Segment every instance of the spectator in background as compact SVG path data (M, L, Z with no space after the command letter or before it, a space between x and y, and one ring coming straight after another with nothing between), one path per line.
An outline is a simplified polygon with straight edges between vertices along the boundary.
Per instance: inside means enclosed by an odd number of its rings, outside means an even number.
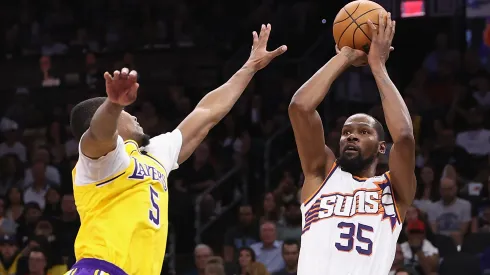
M426 213L430 207L433 201L436 201L437 183L434 182L434 178L435 178L433 169L430 166L426 165L420 169L420 176L418 181L415 199L413 203L416 207Z
M247 247L255 243L259 240L258 224L256 220L251 205L243 205L239 207L238 220L238 224L228 229L225 234L224 241L224 247L223 249L225 262L233 262L236 258L236 251L243 247Z
M282 247L282 254L285 264L285 268L279 271L274 273L273 275L295 275L297 274L297 270L299 255L300 248L299 243L297 240L285 240Z
M61 181L61 176L57 168L49 163L51 159L50 154L47 148L42 147L37 149L33 155L32 159L32 163L43 162L45 166L45 176L46 180L48 180L50 184L56 185L60 185ZM32 170L32 168L28 168L25 173L25 178L24 187L27 188L31 186L34 181Z
M96 55L92 52L90 52L85 55L85 70L84 81L87 86L92 89L93 89L97 88L99 84L103 83L104 79L103 78L103 73L101 73L98 67Z
M3 235L0 240L0 274L10 275L11 274L16 274L18 261L22 255L20 253L16 240L14 236L7 235Z
M24 195L24 202L27 203L33 202L39 205L42 210L45 206L45 196L48 190L53 183L46 179L46 166L44 162L38 160L32 164L31 169L33 180L32 184L25 190Z
M225 271L223 263L223 259L220 257L211 257L206 263L204 275L225 275Z
M55 226L58 230L56 235L59 242L61 244L60 251L61 256L64 257L66 263L74 263L74 244L77 233L80 226L80 221L76 207L74 198L72 194L63 194L61 201L61 215L58 219L54 221L56 225Z
M408 223L406 228L408 240L400 245L404 256L405 262L407 262L416 269L419 273L428 275L437 272L439 261L439 254L438 249L427 240L425 236L425 224L420 220L413 220Z
M24 171L23 166L16 154L8 154L0 158L0 196L6 196L9 190L13 187L20 187L24 185Z
M402 249L399 243L396 246L396 251L392 266L388 275L398 275L398 272L402 271L403 272L407 272L404 270L411 270L409 271L411 272L406 274L413 275L419 275L417 272L410 267L405 265L405 261Z
M478 214L476 217L473 217L472 222L471 232L473 233L482 232L490 233L490 203L487 202L487 203Z
M467 117L469 124L469 129L458 134L456 138L456 144L461 147L469 154L476 158L480 159L489 155L490 153L490 130L484 129L484 112L479 109L473 108L468 112Z
M34 234L36 224L40 219L42 215L42 211L37 203L32 202L30 203L26 203L24 209L22 216L17 220L19 226L17 230L17 236L22 243L28 240L30 236Z
M278 225L277 231L278 235L278 239L281 240L291 239L299 241L301 239L302 231L302 216L300 207L300 203L295 200L292 200L285 205L284 218L284 223Z
M428 212L429 220L435 233L451 236L454 240L456 244L461 245L463 238L468 231L471 218L471 204L465 200L457 197L457 186L454 180L447 178L442 178L440 186L441 199L433 204L432 204Z
M46 271L47 269L47 263L48 261L47 256L42 249L38 248L35 248L30 251L28 259L28 267L29 271L28 275L47 275Z
M53 73L51 62L51 58L45 55L40 58L39 62L40 66L40 75L41 79L40 84L43 87L50 87L59 86L60 84L60 80L56 77L54 71Z
M18 124L14 121L6 118L2 118L0 122L0 130L5 138L4 142L0 143L0 157L4 156L8 154L15 154L21 162L25 163L27 159L26 156L26 147L19 141L18 136Z
M186 178L182 183L181 189L186 191L194 195L198 194L202 192L214 184L214 182L216 175L213 167L209 161L210 149L207 143L203 142L198 146L196 150L192 156L192 160L191 165L185 165L180 169L176 171L177 176L176 177L181 179Z
M199 244L195 247L194 252L194 258L195 268L185 274L190 275L207 275L206 272L206 267L209 259L213 256L213 252L211 248L207 245L203 244Z
M7 194L6 217L9 218L14 221L17 221L22 214L24 210L23 196L20 188L18 187L12 187L7 193Z
M296 199L297 187L294 183L294 179L290 171L284 171L281 179L278 186L274 191L274 195L278 198L279 202L284 204L292 201Z
M250 247L255 253L257 261L265 265L269 273L273 273L282 269L286 266L282 257L282 241L277 240L277 234L276 225L272 222L267 221L262 224L260 228L260 237L261 241L251 245Z
M276 199L273 194L273 193L269 192L264 195L264 197L262 207L262 214L260 217L260 223L267 221L271 221L278 222L280 219L281 214L281 210L277 204Z
M17 225L13 220L7 217L6 216L6 202L4 198L0 197L0 234L7 234L11 235L16 233Z

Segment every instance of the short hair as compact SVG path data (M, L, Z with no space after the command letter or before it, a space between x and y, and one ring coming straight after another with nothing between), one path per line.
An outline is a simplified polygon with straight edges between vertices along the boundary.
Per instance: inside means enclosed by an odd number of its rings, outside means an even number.
M72 132L74 136L77 140L80 140L83 134L87 131L90 126L91 121L94 115L97 110L105 101L107 97L94 97L96 98L91 98L81 102L74 106L71 112L70 119L70 124Z
M385 133L383 125L380 122L380 121L375 118L371 116L374 120L375 121L374 128L377 133L379 141L385 141Z
M241 247L238 251L238 256L242 251L246 251L249 252L249 253L251 257L251 261L254 262L256 261L256 255L254 250L249 247Z
M282 246L282 250L284 251L284 247L287 245L291 246L292 245L296 245L299 251L300 247L300 243L297 240L293 239L287 239L285 240L284 241Z

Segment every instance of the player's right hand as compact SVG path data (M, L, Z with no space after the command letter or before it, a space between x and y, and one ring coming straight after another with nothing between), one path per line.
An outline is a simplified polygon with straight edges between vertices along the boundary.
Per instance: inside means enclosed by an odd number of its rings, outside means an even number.
M342 47L342 49L339 49L337 45L335 45L336 52L337 54L341 54L348 58L350 64L356 67L364 66L368 64L367 55L364 51L353 49L347 46Z
M117 104L123 106L127 106L131 104L135 101L137 97L137 93L139 86L137 82L137 72L133 70L130 73L128 68L123 68L121 71L115 70L112 76L107 72L104 73L104 75L106 86L106 91L108 98L112 103Z

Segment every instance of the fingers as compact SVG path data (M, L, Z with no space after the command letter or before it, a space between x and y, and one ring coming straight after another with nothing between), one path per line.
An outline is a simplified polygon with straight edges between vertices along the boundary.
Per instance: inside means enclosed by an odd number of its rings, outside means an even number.
M385 33L386 23L386 14L384 12L380 12L379 15L378 23L379 25L378 33L382 38Z
M129 69L127 68L123 68L121 71L121 78L123 79L127 79L129 74Z
M394 47L391 46L390 48L390 52L393 51L394 51Z
M335 50L338 55L340 52L340 51L337 44L335 46Z
M256 31L253 31L252 33L253 37L253 41L252 50L258 46L258 43L259 39L258 35Z
M134 70L133 70L129 73L128 78L129 80L135 82L137 81L137 72Z
M121 75L120 71L116 70L115 72L114 70L113 76L113 80L117 81L118 80L120 79L120 75Z
M113 79L111 75L107 72L104 73L104 78L106 82L107 83L113 82L112 81Z
M269 37L271 29L271 25L269 24L266 25L262 24L262 25L259 37L258 46L261 47L266 47Z
M369 19L368 20L368 24L371 30L372 36L372 40L373 40L377 37L378 33L378 31L376 27L373 22Z
M396 23L393 19L392 24L392 28L391 32L390 41L392 41L394 37L395 33L396 25Z
M393 21L391 19L391 14L389 11L386 17L386 22L385 35L389 38L391 37L392 27Z
M280 55L281 55L287 51L287 46L284 45L279 47L278 48L271 52L270 51L270 55L274 58Z

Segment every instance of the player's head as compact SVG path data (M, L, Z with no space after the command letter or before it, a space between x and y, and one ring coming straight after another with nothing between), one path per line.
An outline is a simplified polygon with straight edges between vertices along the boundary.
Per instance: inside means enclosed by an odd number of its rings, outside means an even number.
M107 97L96 97L81 102L74 106L71 112L70 121L71 128L74 136L79 140L84 133L88 130L92 119L96 111L105 101ZM149 142L149 136L144 133L142 128L139 124L134 116L123 110L121 113L118 123L118 134L125 140L134 140L141 146L146 146Z
M384 130L380 122L371 116L366 114L356 114L349 117L345 122L343 126L340 141L339 156L338 163L343 170L356 175L370 166L375 163L379 154L384 154L386 148L384 140Z

